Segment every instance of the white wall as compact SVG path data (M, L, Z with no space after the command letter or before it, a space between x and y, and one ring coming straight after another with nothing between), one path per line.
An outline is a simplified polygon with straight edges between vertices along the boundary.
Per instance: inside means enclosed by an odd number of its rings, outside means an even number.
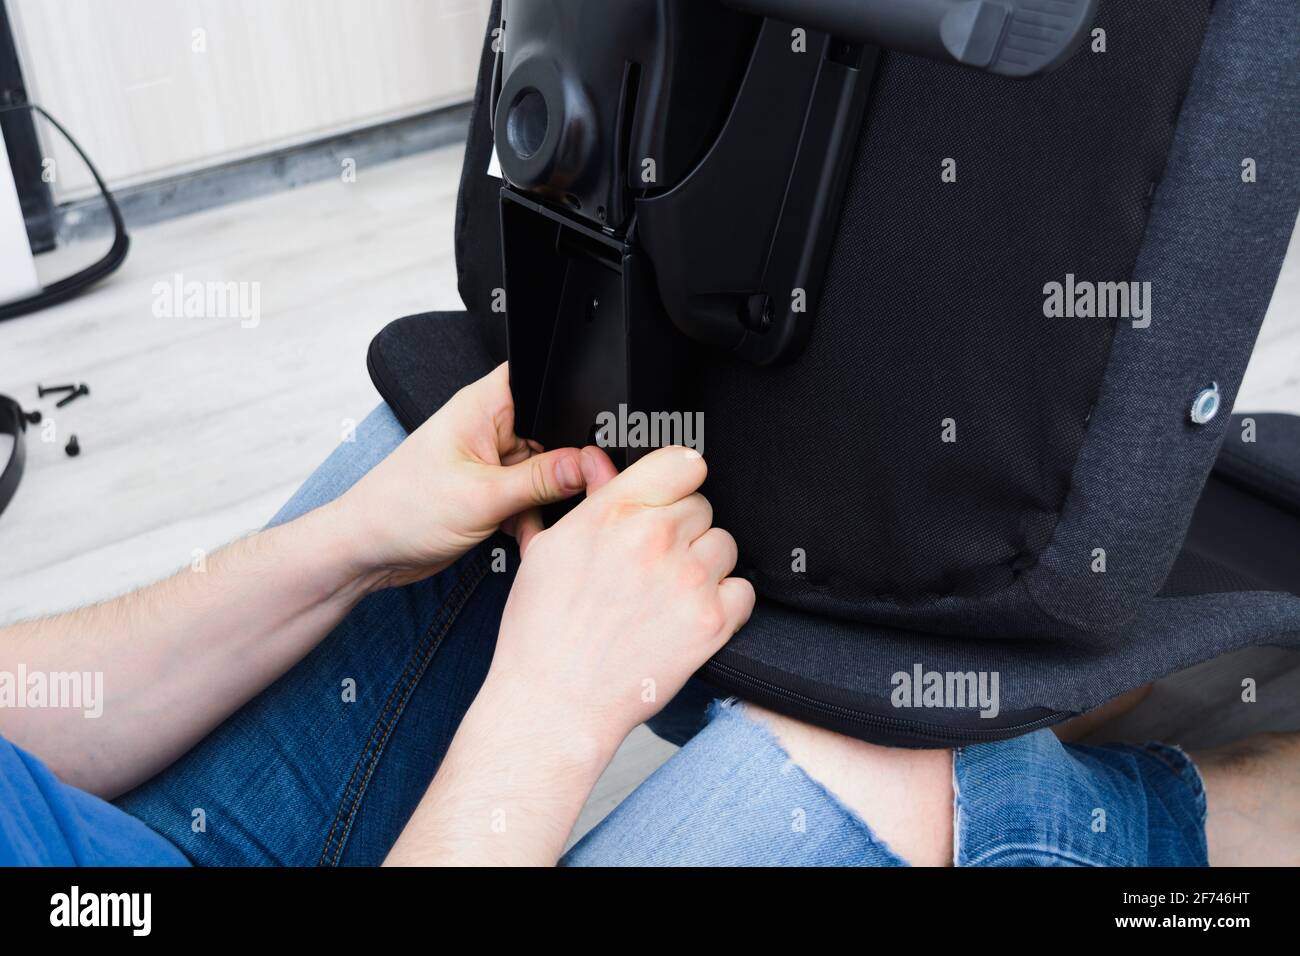
M490 1L486 0L9 0L29 92L78 138L112 186L130 185L216 164L468 99L472 93ZM56 185L61 198L84 193L89 181L61 144L52 146L60 175Z

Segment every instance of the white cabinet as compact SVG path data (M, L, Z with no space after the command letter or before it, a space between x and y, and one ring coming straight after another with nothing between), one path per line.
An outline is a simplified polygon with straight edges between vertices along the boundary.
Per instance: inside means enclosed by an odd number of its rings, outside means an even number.
M229 161L468 99L472 94L490 0L9 0L27 84L33 99L45 106L81 141L112 186L124 186ZM55 186L60 199L85 193L90 184L62 144L51 144L61 175Z

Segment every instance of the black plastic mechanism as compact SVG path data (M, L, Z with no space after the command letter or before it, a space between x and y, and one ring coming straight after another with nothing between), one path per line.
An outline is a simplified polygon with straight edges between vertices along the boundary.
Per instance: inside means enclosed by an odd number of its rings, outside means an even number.
M597 415L621 406L646 412L671 409L672 332L658 307L647 257L626 240L586 226L506 189L502 201L503 242L505 247L511 381L516 410L516 432L551 447L592 444ZM624 467L648 449L609 449L617 465Z
M512 381L520 433L551 446L589 442L597 413L620 408L647 413L673 411L673 377L685 352L711 347L764 366L794 359L811 336L822 277L882 45L1018 77L1056 67L1077 48L1092 20L1097 0L610 0L504 0L491 110L502 176L502 233ZM628 449L616 463L626 465L645 449Z
M759 15L794 20L845 39L969 66L1010 77L1028 77L1049 71L1062 64L1078 49L1094 19L1099 0L725 0L728 6Z

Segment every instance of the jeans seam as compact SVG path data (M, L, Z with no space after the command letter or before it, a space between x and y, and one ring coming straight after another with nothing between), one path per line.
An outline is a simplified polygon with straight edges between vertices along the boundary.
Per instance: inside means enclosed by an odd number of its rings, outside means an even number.
M488 563L481 557L477 557L464 571L426 630L388 696L347 783L337 812L326 838L318 865L337 866L370 781L391 735L404 711L415 688L451 627L488 571Z
M1053 860L1062 861L1083 867L1096 868L1122 866L1134 866L1132 862L1116 856L1109 862L1087 857L1055 847L1050 847L1041 843L1013 842L1000 845L993 849L985 851L974 857L968 857L960 865L966 867L995 867L999 865L986 862L1006 855L1011 851L1027 852ZM1033 865L1037 867L1046 865L1036 861Z

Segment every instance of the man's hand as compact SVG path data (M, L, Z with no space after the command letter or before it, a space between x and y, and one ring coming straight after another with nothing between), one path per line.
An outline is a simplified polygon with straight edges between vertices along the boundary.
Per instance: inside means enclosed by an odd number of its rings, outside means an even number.
M514 414L505 365L461 392L346 495L290 523L242 540L211 556L202 574L186 570L141 592L54 618L0 629L0 670L92 671L104 674L103 717L89 722L70 709L0 708L0 733L41 757L65 781L108 797L124 793L171 763L244 703L302 659L368 592L418 580L441 570L508 521L525 544L541 527L534 506L568 497L585 487L577 449L545 453L514 435Z
M335 504L352 539L361 550L360 560L365 569L379 572L378 586L402 586L439 572L501 527L518 537L523 548L542 527L537 507L571 497L584 488L578 449L560 449L547 452L515 435L514 407L505 364L484 378L460 391L391 455Z
M689 677L748 620L756 598L750 583L729 576L737 559L735 540L712 525L712 508L698 492L707 472L701 455L682 448L657 450L619 476L603 452L588 448L580 454L590 497L553 527L532 537L506 607L490 674L460 728L438 774L388 859L389 864L467 863L554 864L596 780L627 733L670 701Z
M552 716L571 735L596 736L599 747L610 754L633 728L662 709L698 668L722 647L749 618L756 598L750 582L729 576L737 561L737 546L729 533L712 525L712 507L698 491L708 472L703 458L694 451L675 447L657 450L617 477L603 453L591 448L581 454L590 496L554 527L536 536L528 549L506 607L488 687L505 686L509 697L528 700L539 715Z

